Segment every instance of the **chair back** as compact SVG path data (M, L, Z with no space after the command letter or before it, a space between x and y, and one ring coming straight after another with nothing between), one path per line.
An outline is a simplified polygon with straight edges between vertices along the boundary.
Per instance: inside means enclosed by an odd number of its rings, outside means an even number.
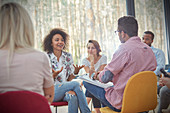
M145 71L134 74L130 79L129 79L125 88L123 97L122 108L121 113L136 113L146 111L152 110L156 108L157 104L157 79L155 73L151 71Z
M27 91L11 91L9 92L8 92L0 94L0 113L51 113L51 110L47 100L45 97L39 94L33 92Z

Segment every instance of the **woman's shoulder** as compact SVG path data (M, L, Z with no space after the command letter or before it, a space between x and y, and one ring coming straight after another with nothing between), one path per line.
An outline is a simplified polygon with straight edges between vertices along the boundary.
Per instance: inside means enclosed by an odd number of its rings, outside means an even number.
M19 48L14 52L17 54L22 54L25 55L23 54L28 55L43 55L47 54L43 51L33 48Z
M87 58L88 57L85 57L81 60L84 61L88 61Z
M102 53L101 58L107 58L107 56L103 54Z
M49 57L47 53L41 50L35 49L27 49L29 50L25 50L27 51L24 56L26 56L32 59L33 61L33 59L39 61L45 62L49 60Z
M102 54L101 57L98 62L101 62L106 63L107 61L107 56Z
M89 59L88 61L87 57L86 57L82 59L82 65L85 65L90 64Z
M43 56L47 56L47 53L43 51L35 49L31 51L33 52L33 53L37 55Z
M39 61L38 62L40 61L41 62L46 62L48 59L48 57L47 53L46 53L43 51L37 49L31 48L20 48L22 49L18 49L15 53L18 57L24 59L28 59L29 58L28 62L29 61L35 62Z

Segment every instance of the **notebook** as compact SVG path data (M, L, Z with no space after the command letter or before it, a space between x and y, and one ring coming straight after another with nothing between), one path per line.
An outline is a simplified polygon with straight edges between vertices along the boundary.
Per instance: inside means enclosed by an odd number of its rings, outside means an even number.
M111 82L106 83L102 83L97 80L93 80L90 78L89 77L89 73L85 73L87 74L79 75L80 76L76 79L80 79L89 83L97 86L100 87L104 88L113 87L113 83Z

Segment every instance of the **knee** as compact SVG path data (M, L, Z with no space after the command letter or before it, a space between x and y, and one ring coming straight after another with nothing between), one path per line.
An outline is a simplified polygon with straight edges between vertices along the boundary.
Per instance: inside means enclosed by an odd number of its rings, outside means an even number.
M74 81L72 81L72 83L74 86L78 86L79 88L80 84L78 82Z
M79 90L82 91L82 87L78 82L74 81L73 80L72 84L74 87L75 91Z
M84 81L83 80L83 85L86 86L86 82Z
M78 101L77 96L73 94L67 94L66 97L67 95L67 100L71 102L71 103L75 103L75 105Z
M83 84L86 89L88 84L88 83L84 81L83 80Z
M160 94L164 94L166 91L165 86L163 86L160 90Z
M77 102L78 100L76 95L72 95L70 99L72 101Z
M73 91L68 91L67 94L74 95L75 95L77 94Z
M169 89L165 86L163 86L160 90L160 96L170 95L168 93L168 91Z

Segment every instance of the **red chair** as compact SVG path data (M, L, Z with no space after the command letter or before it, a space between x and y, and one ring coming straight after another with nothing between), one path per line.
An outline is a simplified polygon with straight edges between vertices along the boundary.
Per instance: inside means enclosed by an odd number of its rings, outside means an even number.
M64 101L60 101L62 102L52 102L51 105L55 107L56 107L56 113L57 113L57 107L60 106L64 106L68 105L68 102Z
M9 91L11 92L1 93L0 96L0 113L51 113L51 110L47 100L45 97L39 94L33 92L27 91Z

